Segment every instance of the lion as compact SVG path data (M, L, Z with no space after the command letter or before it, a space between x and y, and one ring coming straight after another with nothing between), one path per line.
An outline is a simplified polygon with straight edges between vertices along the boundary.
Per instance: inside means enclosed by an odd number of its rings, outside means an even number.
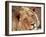
M37 29L39 27L40 23L38 16L34 11L33 13L33 9L32 11L29 7L21 7L19 11L18 9L18 13L17 11L16 16L13 12L13 31L20 30L28 30Z

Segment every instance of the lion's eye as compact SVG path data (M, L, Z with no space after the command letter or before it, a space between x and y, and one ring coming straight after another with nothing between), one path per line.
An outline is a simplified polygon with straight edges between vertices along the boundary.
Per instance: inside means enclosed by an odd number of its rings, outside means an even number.
M17 14L16 17L18 20L19 22L20 14Z

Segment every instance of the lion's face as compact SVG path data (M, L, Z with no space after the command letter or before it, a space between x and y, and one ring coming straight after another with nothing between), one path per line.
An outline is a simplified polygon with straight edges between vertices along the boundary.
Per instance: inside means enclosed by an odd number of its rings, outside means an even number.
M20 13L17 13L17 17L13 17L14 22L13 20L14 27L14 31L15 29L18 30L30 30L35 28L36 25L37 27L37 22L38 18L37 20L38 17L35 17L38 15L34 15L36 14L29 8L25 7L21 7L21 8L18 12ZM19 18L19 22L18 20ZM17 20L17 18L18 18L18 19ZM16 20L16 21L15 22L15 20Z

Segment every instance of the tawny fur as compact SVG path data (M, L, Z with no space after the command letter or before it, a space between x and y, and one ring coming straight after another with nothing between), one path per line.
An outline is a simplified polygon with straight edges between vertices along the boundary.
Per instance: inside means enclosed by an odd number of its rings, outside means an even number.
M13 31L20 30L26 30L33 29L33 28L35 25L36 29L35 27L36 30L39 25L39 20L37 14L30 9L31 8L25 7L21 7L20 11L18 11L20 14L19 22L18 20L13 13ZM34 24L34 26L33 25L31 24Z

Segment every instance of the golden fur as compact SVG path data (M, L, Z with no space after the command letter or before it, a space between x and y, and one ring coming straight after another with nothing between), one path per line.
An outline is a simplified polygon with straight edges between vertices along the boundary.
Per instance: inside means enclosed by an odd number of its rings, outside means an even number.
M39 20L37 14L30 9L31 8L25 7L21 7L19 11L18 12L17 17L14 15L14 12L13 14L13 18L12 16L13 20L13 30L12 28L13 31L20 30L29 30L34 29L34 26L36 30L39 25ZM19 15L19 22L17 18Z

